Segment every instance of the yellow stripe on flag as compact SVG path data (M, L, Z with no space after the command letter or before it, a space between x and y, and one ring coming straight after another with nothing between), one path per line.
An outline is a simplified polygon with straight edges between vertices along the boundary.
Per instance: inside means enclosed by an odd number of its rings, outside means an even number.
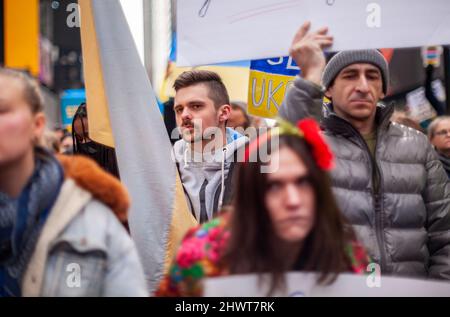
M170 226L169 238L167 242L167 249L164 267L164 273L166 274L168 271L179 246L184 236L190 228L194 227L198 225L198 223L189 210L187 204L184 191L179 176L177 172L176 178L176 182L175 197L171 223Z
M175 162L171 160L172 148L150 81L140 59L119 0L80 0L82 41L86 84L90 135L95 141L115 147L121 180L130 193L132 203L129 212L129 220L130 232L138 251L143 265L149 291L153 291L158 285L160 279L169 266L181 240L189 228L197 224L189 210Z
M248 68L232 66L202 66L193 68L191 67L176 67L175 63L171 63L169 66L168 75L164 82L160 91L160 99L165 101L170 97L174 97L175 92L172 86L177 77L182 73L193 69L202 70L209 70L218 73L227 89L231 101L247 101L248 90L249 70Z
M92 9L92 4L90 0L79 0L81 19L81 37L83 53L83 63L86 91L89 131L89 135L91 139L99 143L112 147L114 147L114 141L111 128L107 103L107 98L105 93L104 80L102 71L96 30Z

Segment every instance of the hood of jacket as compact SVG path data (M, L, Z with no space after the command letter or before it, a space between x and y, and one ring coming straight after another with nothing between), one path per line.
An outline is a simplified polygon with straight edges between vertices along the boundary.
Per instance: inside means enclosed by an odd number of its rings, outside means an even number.
M439 152L437 152L440 160L444 168L448 175L450 175L450 157L448 157Z
M197 152L191 149L190 144L183 140L177 141L174 146L174 158L178 166L182 183L188 198L188 204L192 212L198 221L202 220L201 215L206 213L208 220L212 218L216 208L220 207L225 189L224 183L227 178L230 167L236 158L243 157L245 145L249 139L230 128L226 128L227 145L220 150L212 151Z
M242 135L233 129L229 128L226 128L226 136L227 144L220 152L220 150L212 152L204 150L203 153L192 150L189 143L182 139L178 141L174 144L174 155L175 161L179 164L196 165L200 165L205 168L209 166L213 169L219 167L224 158L225 162L229 162L236 151L238 149L248 141L248 138Z

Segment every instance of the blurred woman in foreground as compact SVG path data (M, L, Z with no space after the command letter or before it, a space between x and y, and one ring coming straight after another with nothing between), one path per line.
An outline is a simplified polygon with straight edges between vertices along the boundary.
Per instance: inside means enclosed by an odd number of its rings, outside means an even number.
M272 130L252 142L247 150L245 163L241 163L239 167L236 198L233 209L226 212L220 217L189 232L185 237L167 277L163 280L156 294L160 296L201 296L203 292L203 278L236 274L258 273L260 277L267 272L271 279L269 295L286 287L284 273L291 271L313 271L318 273L318 283L331 283L339 273L346 272L363 273L369 263L364 248L356 242L354 234L346 225L333 197L327 172L333 165L332 154L320 133L317 123L310 119L304 119L294 126L286 122L279 122L279 127ZM269 160L263 160L257 155L264 146L267 151ZM267 146L277 138L277 146Z
M0 296L147 296L143 272L135 247L118 220L126 219L129 199L125 190L115 178L102 171L93 161L82 157L56 157L38 145L46 123L39 87L36 82L23 73L10 69L0 68Z

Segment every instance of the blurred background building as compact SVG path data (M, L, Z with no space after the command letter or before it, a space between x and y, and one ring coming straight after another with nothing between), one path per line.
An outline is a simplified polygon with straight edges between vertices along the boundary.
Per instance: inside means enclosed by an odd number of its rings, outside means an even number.
M84 90L81 45L77 0L0 0L0 64L5 66L23 70L38 78L44 94L46 105L46 113L49 123L49 128L60 126L68 126L79 104L85 99ZM172 20L171 1L160 0L156 1L140 0L120 0L136 43L139 53L155 88L161 85L166 71L172 40Z

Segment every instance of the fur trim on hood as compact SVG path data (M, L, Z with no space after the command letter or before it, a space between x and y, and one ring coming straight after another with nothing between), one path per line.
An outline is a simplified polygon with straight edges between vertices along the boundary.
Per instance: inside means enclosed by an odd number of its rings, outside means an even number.
M61 155L56 156L63 167L66 178L70 178L74 180L76 184L92 194L94 198L99 200L112 209L114 213L121 222L127 221L127 214L130 203L130 199L126 189L119 180L102 169L95 161L80 155L69 156Z

